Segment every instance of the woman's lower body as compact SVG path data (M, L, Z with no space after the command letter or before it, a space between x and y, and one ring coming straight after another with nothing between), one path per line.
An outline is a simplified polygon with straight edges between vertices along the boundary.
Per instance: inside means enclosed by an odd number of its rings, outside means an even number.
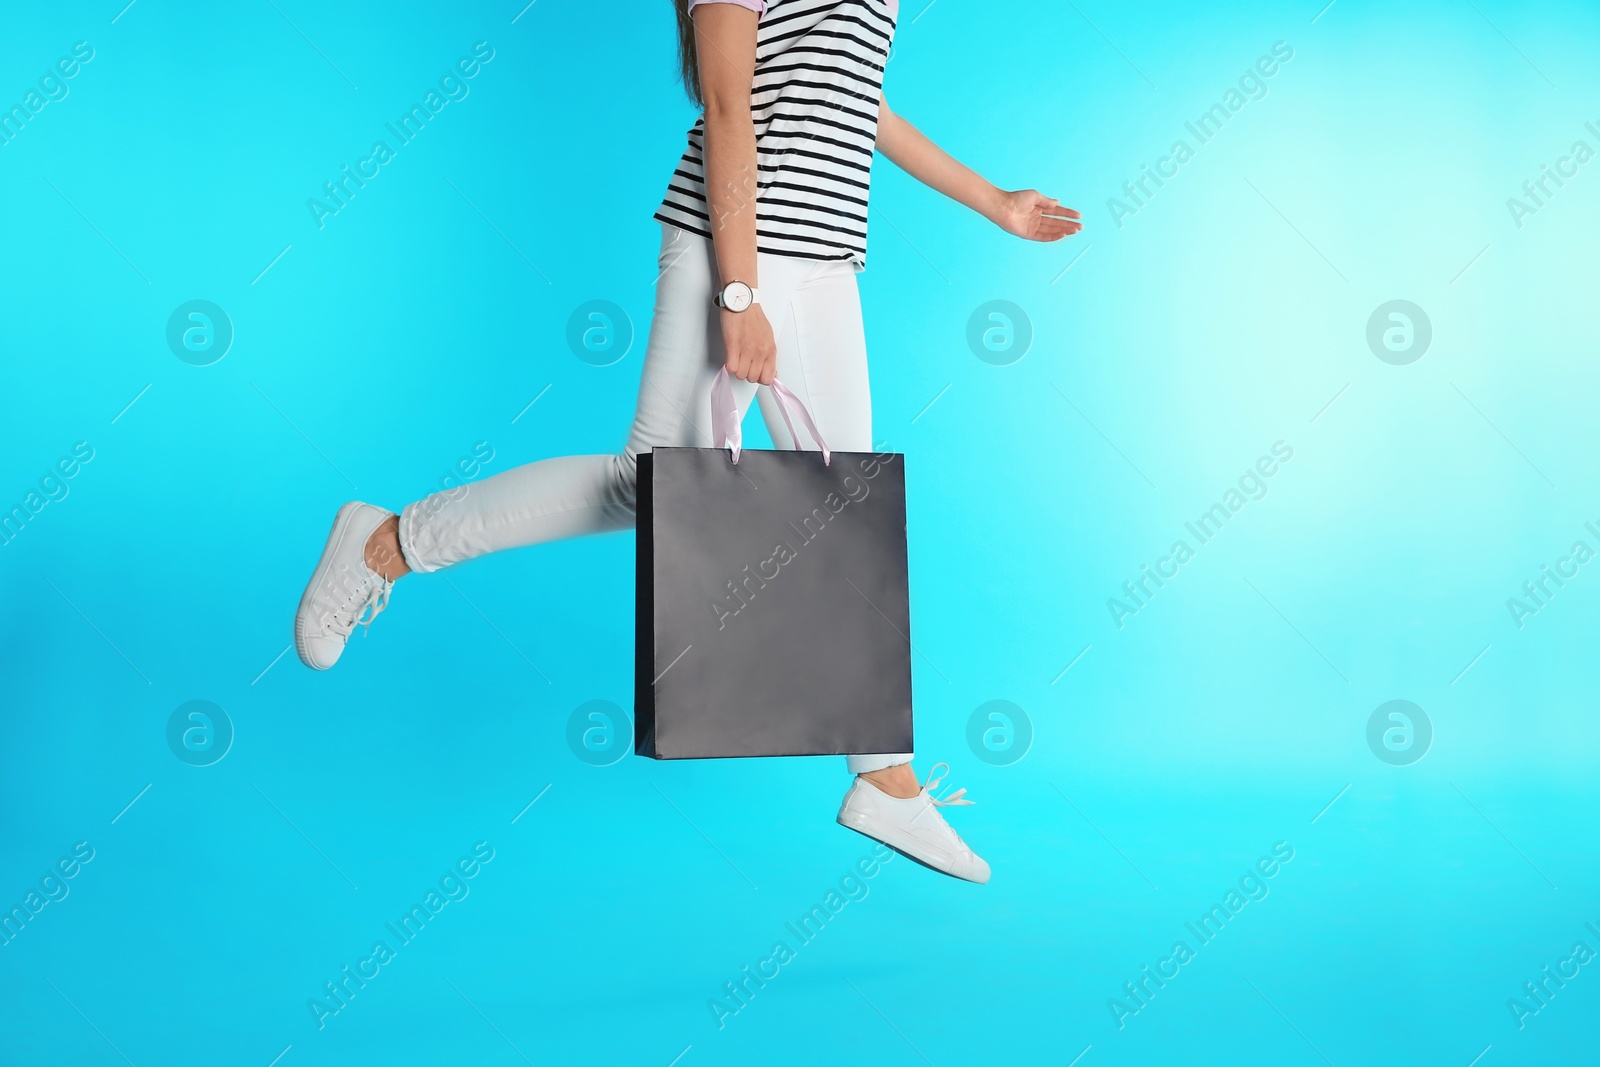
M663 223L656 299L634 421L621 454L559 457L536 462L409 504L400 514L398 537L403 558L412 571L429 572L495 551L635 526L636 457L659 446L712 447L710 398L711 384L724 363L717 309L711 304L718 278L709 240ZM872 451L871 416L867 361L855 268L846 261L815 261L763 254L758 257L760 300L778 339L777 376L805 403L830 447L843 451ZM758 398L766 426L780 449L793 446L769 391L760 389ZM848 756L850 772L863 773L911 761L912 753ZM736 381L733 389L742 414L758 391L752 383Z
M296 646L308 667L332 667L356 623L368 623L385 605L396 574L434 571L495 551L634 526L637 455L660 446L712 447L710 386L725 363L718 312L711 298L720 285L710 240L663 223L655 306L632 430L621 454L547 458L406 505L398 516L364 504L348 504L342 510L296 616ZM856 270L848 261L814 261L761 253L758 257L760 298L777 342L777 375L806 405L831 449L872 451L870 391ZM932 866L971 880L987 881L988 869L938 817L925 818L935 802L926 788L913 797L888 795L857 780L840 813L840 821L924 860L920 846L950 853L947 863L934 856ZM769 391L735 380L734 394L742 415L755 394L772 438L781 449L794 443ZM910 763L911 752L848 756L851 773L873 776ZM904 821L895 804L918 805L906 841L876 832L876 820ZM382 564L384 542L394 547L392 569ZM863 810L846 820L852 805Z

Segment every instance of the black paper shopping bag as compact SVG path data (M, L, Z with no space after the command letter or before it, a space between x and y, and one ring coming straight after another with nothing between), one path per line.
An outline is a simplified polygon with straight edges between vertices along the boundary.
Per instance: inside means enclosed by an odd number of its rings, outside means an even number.
M639 457L638 497L635 751L657 759L902 752L912 750L911 678L903 455L828 451L799 401L776 381L772 387L798 446L790 410L805 424L822 451L740 450L737 415L724 370L714 390L714 438L725 448L660 448Z

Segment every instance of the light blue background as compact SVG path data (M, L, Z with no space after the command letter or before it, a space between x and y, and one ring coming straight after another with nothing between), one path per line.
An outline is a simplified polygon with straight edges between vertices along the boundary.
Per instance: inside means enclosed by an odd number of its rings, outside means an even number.
M79 840L96 856L0 954L0 1061L7 1064L668 1063L1020 1063L1529 1064L1579 1061L1591 1044L1600 980L1588 966L1519 1031L1505 1002L1600 925L1593 636L1600 572L1587 567L1519 630L1505 604L1600 519L1594 408L1600 162L1590 162L1518 229L1505 202L1600 123L1600 14L1580 3L1114 4L944 1L905 8L886 84L895 108L998 184L1040 188L1085 212L1086 232L1057 245L1024 245L881 164L864 289L877 437L908 456L919 766L946 759L977 804L950 817L997 872L987 888L955 883L896 859L721 1030L707 1005L870 850L831 820L846 779L835 759L587 766L566 746L567 717L586 700L632 703L632 535L619 534L507 554L400 585L392 608L331 674L313 675L284 652L294 606L336 507L351 496L396 508L426 492L481 440L496 472L535 458L620 447L637 385L655 275L653 210L694 115L674 82L667 3L390 4L111 2L8 10L0 40L0 101L10 105L80 39L96 56L0 154L8 253L0 258L0 505L9 510L79 440L96 456L0 555L4 743L0 745L0 904L16 903ZM481 39L496 51L469 89L319 231L305 203ZM306 1005L479 840L496 850L471 887L319 1032ZM1279 439L1295 458L1123 629L1105 605ZM1107 1005L1279 840L1296 858L1120 1031ZM1120 229L1106 203L1279 40L1295 58ZM591 298L624 307L638 334L626 359L597 369L566 348L567 315ZM225 307L237 333L226 359L194 368L166 348L167 316L191 298ZM237 734L225 759L196 769L167 748L167 717L195 698L224 707ZM1425 708L1436 737L1420 763L1391 767L1366 746L1368 715L1397 697ZM1435 335L1421 361L1393 367L1366 347L1367 316L1397 297L1424 307ZM1035 339L1019 363L994 367L966 347L967 317L991 298L1024 307ZM992 698L1024 708L1035 740L1020 762L992 767L967 748L967 717Z

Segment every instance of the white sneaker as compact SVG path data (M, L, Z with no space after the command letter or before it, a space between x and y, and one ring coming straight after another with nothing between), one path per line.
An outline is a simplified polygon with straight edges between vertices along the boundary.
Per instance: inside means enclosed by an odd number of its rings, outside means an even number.
M386 606L393 583L365 565L365 546L373 531L393 513L354 500L341 506L320 559L299 604L294 623L294 637L297 654L308 667L323 671L335 665L356 625L369 625Z
M947 823L936 808L949 805L972 805L972 801L962 799L964 788L941 800L932 793L949 769L947 764L940 763L933 768L918 795L911 798L896 798L884 792L865 778L858 776L846 794L837 817L839 824L882 842L919 863L957 878L981 884L988 883L990 876L990 866L974 853Z

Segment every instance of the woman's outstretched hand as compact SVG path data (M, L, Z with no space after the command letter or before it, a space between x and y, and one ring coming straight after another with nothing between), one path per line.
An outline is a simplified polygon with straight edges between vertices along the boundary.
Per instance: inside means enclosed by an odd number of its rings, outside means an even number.
M997 207L990 216L991 220L1007 232L1028 240L1051 242L1077 233L1083 229L1080 213L1035 190L1028 189L1000 193Z
M720 314L728 371L739 379L770 386L776 376L776 345L773 330L761 306L758 302L741 313L723 309Z

